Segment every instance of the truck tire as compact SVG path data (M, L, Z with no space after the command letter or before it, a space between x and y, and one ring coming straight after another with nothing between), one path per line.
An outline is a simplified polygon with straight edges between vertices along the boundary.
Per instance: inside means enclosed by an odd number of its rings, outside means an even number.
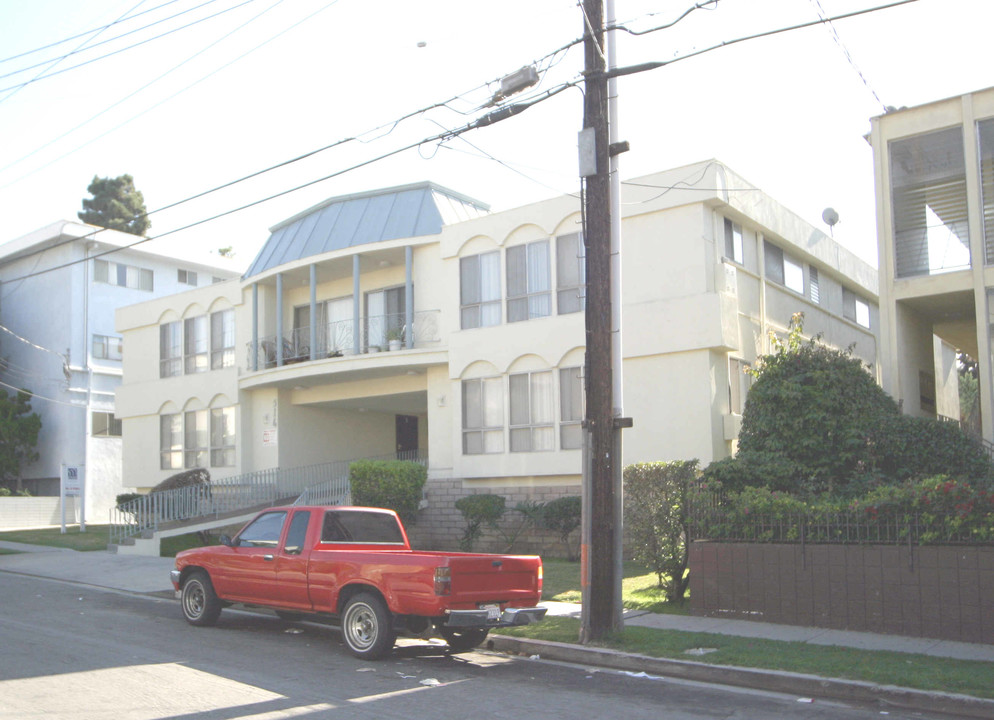
M191 624L197 626L211 626L215 624L223 607L214 590L208 574L202 570L194 570L184 581L181 592L181 605L184 617Z
M349 600L342 615L341 628L344 641L352 654L357 657L370 660L380 659L389 654L395 644L396 634L393 628L391 615L382 599L370 593L358 593Z
M460 653L469 651L479 646L485 639L489 631L485 628L474 628L461 630L442 629L442 634L448 645L451 652L456 653Z

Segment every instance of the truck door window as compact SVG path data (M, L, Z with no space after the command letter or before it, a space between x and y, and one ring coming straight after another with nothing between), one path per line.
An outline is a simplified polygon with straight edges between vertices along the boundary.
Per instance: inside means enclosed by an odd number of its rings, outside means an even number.
M276 547L279 541L283 525L287 515L286 511L266 513L258 517L238 535L238 546L263 547Z
M307 511L299 511L294 514L287 536L285 547L286 554L300 554L303 548L306 538L308 523L312 514Z

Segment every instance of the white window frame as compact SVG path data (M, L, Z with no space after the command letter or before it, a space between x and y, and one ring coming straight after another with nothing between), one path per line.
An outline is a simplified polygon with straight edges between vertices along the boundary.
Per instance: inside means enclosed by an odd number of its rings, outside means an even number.
M123 360L123 339L120 337L95 334L92 337L92 357L96 359L103 359L117 361Z
M123 432L122 421L116 418L112 412L100 411L93 411L91 414L91 437L122 437Z
M498 376L462 380L462 446L464 455L504 453L504 421L503 406L504 388L503 378ZM479 399L479 408L470 408L473 394Z
M235 467L236 433L236 420L235 405L221 408L212 408L210 412L210 467Z
M183 321L175 321L160 325L160 378L179 376L183 374Z
M182 269L177 269L177 280L179 284L184 284L196 287L198 283L197 273L194 271Z
M557 313L561 315L585 311L586 291L586 279L585 246L581 232L556 237Z
M99 259L94 259L94 282L98 282L152 293L154 289L154 274L153 270L136 266Z
M164 470L175 470L182 469L184 460L183 449L184 436L183 427L183 415L180 413L160 415L160 468Z
M460 329L471 329L501 325L502 301L500 254L497 250L460 258Z
M564 450L577 449L582 448L582 422L585 416L585 394L583 384L583 373L581 367L559 368L560 429L560 448Z
M724 257L730 259L741 266L744 261L744 247L742 227L728 218L724 218L724 234L725 244Z
M183 339L184 371L187 375L202 372L208 371L209 354L208 350L209 346L208 315L199 315L183 320Z
M508 374L509 430L510 452L533 452L552 451L556 449L555 431L554 388L552 369L531 372Z
M209 450L209 422L207 409L183 412L183 446L184 468L188 469L197 468L206 468L208 464Z
M870 307L869 302L853 291L843 287L843 317L867 329L871 328L870 311Z
M549 243L547 239L507 248L506 255L507 323L530 320L551 315L551 281ZM520 277L514 274L518 271L522 273Z
M224 310L214 312L210 314L210 338L211 354L210 365L211 369L219 369L233 366L235 362L235 324L234 310L229 308Z

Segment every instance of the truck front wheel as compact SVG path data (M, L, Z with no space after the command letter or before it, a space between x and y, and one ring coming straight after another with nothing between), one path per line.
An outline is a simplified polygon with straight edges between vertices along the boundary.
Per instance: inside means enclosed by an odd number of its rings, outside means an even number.
M184 617L190 624L198 626L211 626L215 624L223 606L215 592L209 577L204 570L195 570L184 581L181 593L181 604Z
M451 652L460 653L469 651L480 645L485 640L489 630L485 628L479 629L474 628L461 630L443 629L441 632L449 647Z
M391 615L382 599L370 593L359 593L349 600L342 615L341 629L344 640L352 655L364 659L374 660L384 658L393 648L396 636L392 626Z

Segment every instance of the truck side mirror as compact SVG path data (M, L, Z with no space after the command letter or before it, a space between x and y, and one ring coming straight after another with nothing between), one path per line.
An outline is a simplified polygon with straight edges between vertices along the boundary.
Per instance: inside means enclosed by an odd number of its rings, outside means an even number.
M219 542L224 546L231 547L233 546L232 539L226 534L222 534L219 538Z

